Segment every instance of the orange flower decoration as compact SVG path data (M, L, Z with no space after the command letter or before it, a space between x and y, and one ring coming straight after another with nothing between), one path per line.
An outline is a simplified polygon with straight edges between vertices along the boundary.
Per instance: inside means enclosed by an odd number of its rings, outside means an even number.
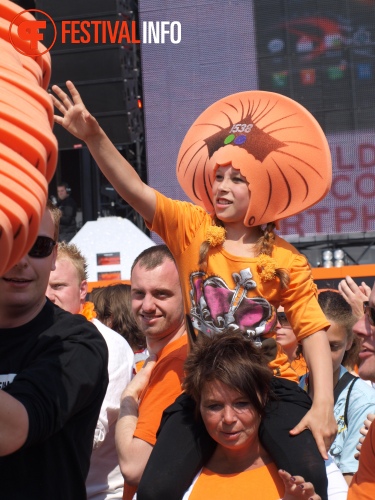
M276 276L277 263L275 259L265 254L260 254L257 265L257 270L259 274L262 281L269 281L273 280Z
M91 302L87 301L84 305L82 311L79 313L86 317L87 320L90 321L94 318L96 318L96 313L94 309L94 304Z
M206 241L208 241L210 245L210 246L215 247L222 244L225 241L225 237L226 231L224 227L220 226L213 225L208 228L206 232Z

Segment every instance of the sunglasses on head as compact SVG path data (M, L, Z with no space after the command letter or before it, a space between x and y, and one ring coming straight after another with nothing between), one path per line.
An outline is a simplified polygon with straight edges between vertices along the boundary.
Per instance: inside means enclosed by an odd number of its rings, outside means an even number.
M375 326L375 308L371 306L370 306L368 301L363 302L363 306L364 314L368 316L369 322L371 326Z
M51 254L56 243L52 238L45 236L38 236L34 244L28 253L29 256L35 258L45 258Z
M290 324L285 313L283 312L277 312L277 319L281 326L282 327L287 328L291 328Z

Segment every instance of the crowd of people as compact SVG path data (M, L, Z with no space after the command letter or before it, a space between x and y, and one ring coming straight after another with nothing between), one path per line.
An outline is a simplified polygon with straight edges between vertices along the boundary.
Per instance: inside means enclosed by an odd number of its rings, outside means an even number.
M326 139L306 110L289 99L260 92L239 93L217 102L198 118L184 140L178 160L179 177L186 177L193 198L201 199L203 206L169 199L142 182L135 171L111 143L71 82L66 82L70 96L54 85L54 104L61 114L54 120L86 143L99 167L120 194L166 242L143 251L131 265L131 286L117 285L93 291L88 302L86 258L74 244L59 240L60 209L48 203L34 246L0 281L0 464L2 468L2 498L27 499L178 500L242 498L338 500L375 498L374 448L375 430L371 423L375 407L375 290L346 277L337 290L317 291L307 259L275 232L279 218L297 213L320 200L330 188L330 163ZM282 199L264 163L270 157L288 183L289 200ZM294 189L303 178L304 193ZM295 127L301 140L294 140Z

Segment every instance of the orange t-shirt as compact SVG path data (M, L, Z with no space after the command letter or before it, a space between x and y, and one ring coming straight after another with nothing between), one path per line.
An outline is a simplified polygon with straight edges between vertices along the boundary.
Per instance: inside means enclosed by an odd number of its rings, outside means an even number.
M221 246L209 248L206 273L200 270L198 264L200 245L207 237L207 230L212 227L212 217L203 209L190 203L170 199L155 191L157 200L155 215L150 228L161 236L173 254L178 268L183 292L186 312L189 314L196 329L209 335L224 330L230 325L240 332L255 332L263 337L274 336L270 319L279 305L283 306L297 338L300 341L320 330L326 329L329 325L317 301L317 288L313 281L310 267L305 256L299 253L297 249L276 235L272 255L277 267L288 271L290 279L289 287L281 289L278 277L269 279L258 266L261 258L231 255ZM286 354L279 348L275 360L270 363L275 375L298 381L297 373L291 368Z
M272 370L275 376L287 379L299 383L299 377L296 371L290 363L288 358L286 354L282 348L278 343L277 346L277 354L274 360L270 361L268 364Z
M278 473L276 465L273 462L264 466L251 470L236 474L217 474L205 468L202 471L193 487L192 491L189 496L189 500L229 500L241 500L245 499L258 500L277 500L283 497L284 493L284 484Z
M187 336L185 333L183 336L166 345L158 354L158 359L150 377L149 383L141 395L139 407L139 416L134 436L145 441L154 446L156 442L156 434L159 427L163 411L174 402L177 397L182 393L181 385L184 373L183 369L185 360L187 355ZM137 490L137 486L131 486L124 483L123 500L131 500Z
M362 446L361 451L358 470L354 475L348 493L348 500L375 500L375 422L370 427L370 428Z
M175 401L182 391L181 386L184 374L184 364L187 354L187 336L185 333L183 336L166 345L158 354L158 359L150 377L149 383L141 395L139 407L139 416L134 436L145 441L154 446L156 442L156 434L159 427L163 411Z
M291 364L291 367L294 369L298 376L299 377L305 376L308 372L309 370L306 361L302 355L302 353L297 360L296 358Z

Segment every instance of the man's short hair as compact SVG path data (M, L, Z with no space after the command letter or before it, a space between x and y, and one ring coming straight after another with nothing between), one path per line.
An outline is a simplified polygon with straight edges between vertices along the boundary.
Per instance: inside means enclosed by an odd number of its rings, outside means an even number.
M64 181L63 181L59 183L58 182L57 187L64 187L69 194L70 190L70 187L68 183Z
M59 232L60 220L62 213L60 209L56 206L48 199L47 200L46 207L49 211L53 219L54 225L54 241L58 242Z
M164 244L153 246L146 249L139 254L134 261L131 270L132 274L134 267L139 263L140 267L144 267L148 270L152 270L162 264L165 260L169 260L175 262L174 258L168 247Z
M59 241L57 251L57 260L62 260L66 259L71 261L77 271L80 283L83 281L88 279L87 266L87 261L86 259L76 245L72 243L60 242Z

